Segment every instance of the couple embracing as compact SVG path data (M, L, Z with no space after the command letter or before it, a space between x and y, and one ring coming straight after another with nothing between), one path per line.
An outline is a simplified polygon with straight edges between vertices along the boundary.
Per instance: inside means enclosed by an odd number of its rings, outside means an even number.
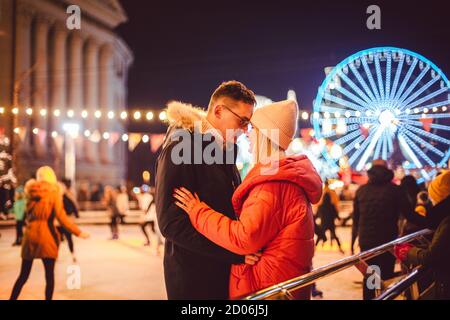
M302 155L288 156L286 151L295 134L297 126L298 108L294 101L283 101L255 109L256 100L253 92L237 81L229 81L221 84L212 95L207 111L177 102L170 103L167 110L169 127L157 164L156 173L156 210L161 233L165 237L164 274L168 299L235 299L289 279L310 272L314 250L314 225L311 204L319 201L322 191L322 181L307 157ZM240 132L248 135L255 164L242 182L235 164L237 152L236 140ZM189 139L190 147L181 152L193 161L179 161L180 153L180 131L192 136L199 135L200 139ZM197 161L196 150L210 150L213 146L215 161ZM297 299L309 299L309 288L304 288L293 294ZM229 135L230 130L238 133Z

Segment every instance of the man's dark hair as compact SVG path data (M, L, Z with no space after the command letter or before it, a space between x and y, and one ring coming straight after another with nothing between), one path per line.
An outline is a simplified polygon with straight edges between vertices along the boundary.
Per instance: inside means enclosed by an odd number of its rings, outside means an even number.
M255 94L243 84L239 81L231 80L232 81L223 82L214 92L211 97L208 109L211 108L213 104L218 98L222 97L226 97L249 104L254 105L256 104Z

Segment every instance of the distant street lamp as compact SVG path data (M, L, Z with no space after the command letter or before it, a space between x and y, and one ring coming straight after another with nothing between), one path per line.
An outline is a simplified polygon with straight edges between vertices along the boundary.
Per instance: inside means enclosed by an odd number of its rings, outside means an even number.
M76 162L76 158L75 151L76 153L75 144L75 140L78 136L80 127L77 123L63 123L63 129L65 133L65 178L69 179L72 183L72 185L75 189Z

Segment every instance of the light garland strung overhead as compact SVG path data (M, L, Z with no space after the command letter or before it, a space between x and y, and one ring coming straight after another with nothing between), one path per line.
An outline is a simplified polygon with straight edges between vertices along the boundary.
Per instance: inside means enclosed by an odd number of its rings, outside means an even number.
M23 113L30 117L38 113L42 117L52 116L56 118L65 116L70 119L75 118L87 119L89 116L93 115L97 119L105 119L112 120L116 119L125 120L130 119L136 121L144 120L153 121L155 118L155 111L143 110L126 111L124 110L117 112L111 110L103 113L100 109L93 112L85 109L78 111L72 109L68 109L64 112L59 109L54 109L53 111L43 108L36 110L30 107L22 108L14 107L10 110L13 115L17 116ZM167 114L165 110L158 112L158 118L161 122L167 120ZM8 110L4 107L0 107L0 115L5 115Z

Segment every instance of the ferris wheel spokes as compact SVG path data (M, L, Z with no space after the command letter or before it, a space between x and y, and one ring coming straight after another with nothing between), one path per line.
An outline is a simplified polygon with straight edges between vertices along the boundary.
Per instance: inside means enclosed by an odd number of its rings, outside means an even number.
M428 85L428 83L417 91L411 96L410 97L411 92L415 89L417 85L422 79L431 67L428 64L427 67L423 69L419 76L415 79L409 87L399 98L398 102L398 106L406 105L416 97L419 95L435 82L433 78ZM406 99L407 101L404 100Z
M385 100L389 100L390 95L391 75L391 66L392 56L390 52L387 53L386 70L386 75Z
M355 92L359 94L359 95L365 102L368 108L372 108L373 110L372 101L356 84L345 74L341 71L337 73L338 76L352 88Z
M442 157L444 156L444 153L435 147L430 143L427 141L426 141L414 133L409 130L405 128L400 128L400 132L402 132L408 136L426 147L426 148L434 153L439 156Z
M376 87L376 85L372 76L372 74L367 63L366 57L363 55L361 58L361 62L363 66L365 72L369 81L371 87L376 98L375 100L378 102L380 102L380 96Z
M381 70L379 57L380 53L376 54L375 53L374 62L375 60L376 73L378 82L378 86L380 93L380 101L385 101L386 99L385 93L384 91L384 87Z
M415 132L421 135L440 142L450 145L450 140L443 138L430 132L428 132L422 129L411 126L407 124L403 124L403 126L411 131Z
M399 106L402 110L403 109L421 94L430 87L437 81L440 79L436 78L433 78L428 82L421 88L415 92L415 93L405 100L401 100L398 102Z
M432 93L431 93L424 97L406 106L405 105L405 109L411 109L423 103L424 102L429 100L449 90L449 88L445 87L444 87L440 89Z
M376 100L376 99L372 92L369 88L367 84L358 71L353 63L349 63L351 64L349 65L352 72L355 76L363 88L365 92L370 98L372 103Z
M409 68L407 73L403 79L399 89L398 90L394 98L395 101L399 101L398 100L400 96L403 92L406 86L406 85L410 78L417 64L418 60L417 58L414 58L412 63Z
M341 86L338 86L336 89L337 91L351 99L357 103L359 103L359 105L367 108L368 109L373 109L373 107L355 95L348 91L348 90ZM361 107L359 111L365 111Z
M399 82L401 73L403 66L403 64L405 59L405 55L402 54L402 56L398 64L396 72L392 89L391 93L389 97L389 101L392 103L396 94L397 87Z

